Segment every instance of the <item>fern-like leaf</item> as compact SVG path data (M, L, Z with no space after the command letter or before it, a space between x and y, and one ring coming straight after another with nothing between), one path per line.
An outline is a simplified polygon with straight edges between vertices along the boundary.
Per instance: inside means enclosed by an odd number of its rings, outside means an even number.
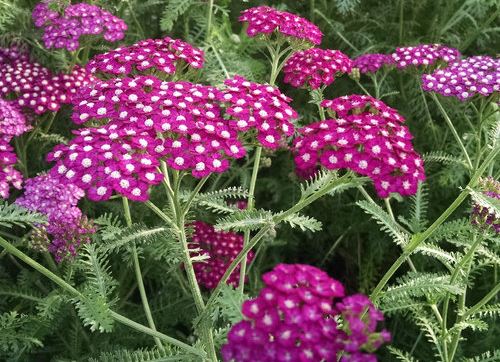
M38 224L42 224L46 222L46 218L42 215L28 210L15 204L0 203L0 226L9 227L16 226L25 227L28 225Z
M402 351L392 346L389 346L388 349L391 353L391 354L395 356L397 360L404 362L418 362L418 360L414 358L407 352Z
M163 31L167 32L171 31L175 23L179 17L186 13L190 6L194 4L194 0L169 0L162 14L160 21L160 26Z
M253 210L249 211L245 210L241 210L234 213L233 214L218 220L217 224L215 226L216 230L221 230L248 231L255 230L260 228L266 225L274 225L273 216L274 216L272 212L267 210Z
M500 361L500 348L499 350L489 351L473 357L471 358L466 358L460 361L463 362L496 362Z
M293 228L299 227L303 231L309 230L313 232L322 230L322 223L314 218L296 213L294 213L285 218L283 221L286 222Z
M465 167L467 166L466 162L462 159L459 157L454 156L441 151L433 151L423 155L424 162L429 163L438 163L446 165L457 164L461 165Z

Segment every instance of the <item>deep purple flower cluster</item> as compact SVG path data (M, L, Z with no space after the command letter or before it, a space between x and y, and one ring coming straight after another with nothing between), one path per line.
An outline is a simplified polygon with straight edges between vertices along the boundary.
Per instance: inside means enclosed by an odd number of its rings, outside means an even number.
M72 255L76 255L77 249L81 244L90 242L90 236L94 231L92 226L77 206L78 201L84 196L84 192L74 184L68 183L63 183L47 174L45 174L27 180L25 186L24 194L16 200L16 204L33 211L41 213L47 216L47 225L42 227L44 231L51 236L51 241L48 247L49 251L54 255L57 261L60 261L66 257Z
M10 185L18 189L22 187L22 174L13 167L17 161L17 156L10 144L13 137L18 136L31 129L27 122L25 117L22 112L18 109L14 103L6 101L0 98L0 197L5 199L9 197L9 191Z
M473 224L485 229L489 229L493 231L497 234L500 234L500 215L497 210L491 208L486 205L476 201L473 206L471 217L472 223ZM478 186L481 191L487 196L493 199L500 200L500 182L488 176L487 178L481 179Z
M261 34L270 35L275 31L283 36L295 38L299 40L304 40L316 45L320 45L323 34L317 26L305 19L294 14L277 10L271 7L265 6L258 6L242 11L239 21L248 23L247 34L251 37Z
M373 54L367 53L369 54L364 54L356 58L353 62L353 68L358 68L361 74L370 73L374 73L383 67L392 65L395 63L391 55L386 54L372 53Z
M37 114L42 114L48 111L55 111L59 110L62 104L70 103L73 95L79 87L93 82L94 78L90 75L84 69L77 66L70 74L63 74L53 75L50 70L35 62L30 61L26 54L17 52L15 48L11 50L0 48L0 89L0 96L4 97L15 98L18 105L24 108L28 108L32 110Z
M245 319L233 326L228 335L228 342L222 349L223 361L230 362L260 361L264 362L287 361L323 361L327 362L334 361L343 353L342 361L376 361L376 357L363 351L367 350L372 351L391 338L387 331L376 332L377 323L383 320L382 314L376 310L368 298L362 295L356 295L344 298L344 289L341 283L331 278L324 272L312 266L297 264L279 264L271 271L263 275L264 287L256 298L248 300L242 305L242 312Z
M244 132L255 129L257 132L257 139L265 148L275 149L282 145L283 138L293 135L294 131L294 127L290 120L297 118L297 114L293 108L289 105L291 99L281 93L278 88L268 85L253 83L240 76L225 81L226 88L223 93L221 101L226 103L227 107L226 111L231 117L229 120L230 127Z
M52 8L58 5L54 0L44 0L36 5L32 13L32 17L36 26L43 28L44 32L43 37L44 44L46 48L65 48L69 51L76 51L80 46L79 40L81 36L90 35L98 35L103 34L104 39L110 42L114 42L124 38L127 26L123 20L117 17L95 5L84 3L69 5L65 8L57 11Z
M192 255L196 256L201 255L208 258L205 262L194 263L194 268L198 283L208 289L214 289L217 285L231 263L243 248L243 236L232 232L216 231L213 225L208 224L201 221L193 222L194 230L190 244L190 249L198 249L200 250ZM230 285L237 287L239 283L240 266L239 265L230 276L227 282ZM247 254L247 261L252 262L254 255L252 251Z
M425 66L429 66L439 61L447 63L454 62L460 58L460 54L457 49L448 47L438 44L424 44L420 45L407 47L400 47L391 55L398 68L402 69L410 67Z
M424 74L422 77L422 88L426 91L439 93L444 96L450 96L455 97L462 101L467 100L476 95L487 97L493 93L500 91L500 58L494 58L486 56L474 56L449 64L445 69L437 69L431 74Z
M381 101L371 97L362 95L351 95L323 101L322 106L328 108L334 118L314 123L299 130L299 136L294 142L296 167L301 171L306 173L311 170L315 170L318 164L328 169L338 169L347 168L372 179L379 197L387 197L392 192L398 193L402 195L412 195L417 191L418 183L425 179L422 159L415 151L411 142L412 136L407 127L403 126L404 118L395 110L387 106Z
M87 68L91 73L96 73L129 76L137 72L161 72L172 75L186 67L186 66L198 69L203 67L204 59L204 54L202 50L196 48L182 40L165 37L166 38L153 40L151 39L143 40L128 47L118 48L106 53L97 55L88 63Z
M284 82L296 87L308 86L312 89L316 89L324 85L330 85L334 81L336 76L345 73L350 73L352 69L352 60L346 55L340 51L326 49L312 48L294 53L286 63L283 69L284 75Z

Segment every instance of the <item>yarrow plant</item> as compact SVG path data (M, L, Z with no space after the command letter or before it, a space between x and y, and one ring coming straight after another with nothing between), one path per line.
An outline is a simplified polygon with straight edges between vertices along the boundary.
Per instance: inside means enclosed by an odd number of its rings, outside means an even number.
M203 67L204 59L204 54L202 50L196 48L182 40L166 37L161 39L151 39L143 40L130 46L115 49L106 53L96 55L87 65L87 69L93 74L99 75L126 76L130 76L139 73L150 72L159 76L162 73L169 75L179 74L190 69L199 69Z
M434 92L449 97L454 97L461 101L466 101L477 95L485 97L500 91L500 58L494 58L487 56L474 56L452 62L445 68L435 70L432 74L426 74L422 75L422 87L425 91Z
M500 214L498 209L496 209L488 199L483 200L479 197L473 198L474 201L471 216L472 224L473 224L483 229L491 229L495 234L500 234ZM500 182L491 177L480 179L478 187L482 194L497 204L500 199Z
M393 61L399 69L411 68L412 67L431 66L438 62L450 63L460 59L460 54L457 49L438 44L422 44L420 45L405 47L398 47L392 55Z
M43 214L47 216L47 225L40 225L34 233L34 243L40 246L45 246L54 256L56 260L60 262L66 257L75 256L81 244L90 242L90 237L95 231L93 225L83 214L77 205L79 200L84 196L84 191L72 184L62 183L49 175L45 174L27 180L24 190L24 194L16 200L16 204L26 208Z
M377 323L383 320L383 316L364 295L356 295L344 298L344 289L341 283L331 278L324 272L317 268L308 265L294 264L279 264L271 271L264 274L262 278L265 286L257 297L244 302L242 308L244 320L234 325L228 335L228 342L222 349L223 360L228 362L263 361L349 361L357 360L376 361L375 356L363 352L376 350L381 344L390 340L388 331L377 332Z
M244 22L248 24L247 31L248 36L253 37L259 35L271 36L274 32L283 36L294 38L300 41L306 41L316 45L320 45L323 34L317 26L305 19L294 14L282 11L266 6L260 6L244 10L239 18L239 22Z
M316 89L322 86L327 86L334 82L335 78L341 74L350 73L353 65L351 59L346 55L340 51L336 50L328 50L316 48L312 48L306 50L300 51L293 54L287 61L283 69L284 75L284 82L290 84L295 87L308 87L312 89Z
M391 55L387 54L373 53L366 53L368 54L363 54L358 57L354 59L352 66L353 68L357 68L361 74L370 73L375 73L379 70L385 66L392 66L395 62Z
M32 12L32 16L35 26L44 29L43 39L45 47L49 49L53 48L58 49L64 48L70 51L76 51L80 46L80 38L83 36L93 36L102 35L104 39L110 42L115 42L124 38L127 26L123 20L117 17L97 6L85 3L72 4L65 7L61 7L61 3L56 0L44 0L36 5Z
M198 283L202 286L208 289L214 289L218 284L227 269L229 265L243 248L243 235L232 232L216 231L214 226L201 221L193 222L194 232L191 238L190 249L198 250L195 254L208 258L204 261L193 264ZM227 284L237 287L239 282L239 273L240 269L236 268L234 272L228 277ZM254 257L254 253L250 252L247 256L248 263L252 261Z
M383 198L393 192L403 195L412 195L417 191L418 183L425 180L422 158L415 151L411 142L412 136L407 127L403 126L404 118L395 110L387 106L381 101L368 96L358 95L352 95L323 101L322 106L328 108L334 118L313 123L299 130L299 136L294 140L295 161L297 168L304 173L310 173L316 169L319 164L328 169L350 169L362 175L370 177L374 183L378 195Z

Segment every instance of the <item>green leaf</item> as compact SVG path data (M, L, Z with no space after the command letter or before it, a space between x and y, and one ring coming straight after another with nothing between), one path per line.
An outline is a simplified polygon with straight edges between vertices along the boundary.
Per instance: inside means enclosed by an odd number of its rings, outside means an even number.
M285 218L283 221L287 222L293 228L299 227L303 231L309 230L313 232L322 230L322 223L314 218L296 213L294 213Z
M175 23L179 17L186 13L190 6L196 2L192 0L169 0L163 12L160 20L160 24L161 30L167 32L171 31Z
M199 362L193 355L188 355L167 346L164 346L164 350L160 351L157 349L152 349L128 350L124 349L108 352L101 352L97 358L90 358L88 362L180 362L184 361L189 362Z
M99 247L99 253L116 253L133 244L149 244L156 241L172 237L167 228L163 227L158 227L150 229L140 224L135 224L122 230L117 234L115 234L112 240L102 244ZM106 232L106 239L110 240L110 234Z
M493 198L481 192L476 191L469 187L467 188L474 202L481 207L487 209L490 214L500 216L500 199Z
M245 210L241 210L219 220L215 226L216 230L222 230L247 231L256 230L261 228L266 225L274 225L273 216L274 216L272 212L267 210L253 210L249 211Z
M12 353L13 354L18 352L23 349L31 350L35 347L42 347L43 343L38 339L33 337L31 328L34 327L33 323L37 324L37 321L27 315L18 314L15 310L11 312L6 312L0 315L0 352Z
M433 152L425 153L423 156L424 162L427 163L440 163L445 165L458 164L462 166L467 167L467 165L466 161L459 157L454 156L441 151L431 151Z
M407 352L402 351L392 346L389 346L388 349L399 361L406 362L418 362L418 360L411 356L411 354Z
M336 172L320 170L310 179L304 183L300 185L301 191L301 198L304 199L314 194L323 187L328 184L333 180L337 178Z
M238 290L231 286L226 284L222 287L220 295L217 298L215 302L214 307L212 314L212 319L215 323L221 318L233 324L242 320L243 316L241 311L241 307L243 303L249 297L245 294L241 294Z
M0 226L9 227L16 226L25 227L28 225L38 224L42 224L46 223L46 217L38 213L33 212L26 209L15 204L9 204L2 202L0 205Z
M496 362L500 361L500 348L499 350L489 351L473 357L471 358L466 358L461 360L461 362Z

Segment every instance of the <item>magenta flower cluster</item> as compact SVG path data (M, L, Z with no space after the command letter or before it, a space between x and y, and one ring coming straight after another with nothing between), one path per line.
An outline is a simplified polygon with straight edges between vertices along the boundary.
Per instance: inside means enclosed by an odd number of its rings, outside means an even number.
M113 50L106 53L96 55L87 65L87 69L92 73L110 74L115 76L120 75L129 76L138 72L162 72L170 75L175 74L187 67L198 69L203 67L204 59L204 54L202 50L196 48L182 40L166 37L162 39L153 39L142 40L137 43L127 47L119 48Z
M279 264L271 271L263 275L264 287L256 298L245 301L242 307L244 320L233 325L228 335L228 343L221 348L224 362L236 362L259 361L265 362L286 361L334 362L342 354L341 361L376 361L376 357L363 351L368 350L372 351L391 338L388 331L376 332L377 323L383 320L382 314L377 310L366 296L356 295L344 298L344 289L341 283L329 277L327 273L313 266L297 264Z
M385 66L390 66L395 63L391 55L386 54L374 53L368 53L360 56L353 60L353 68L357 68L361 74L370 73L376 73L380 69Z
M283 36L293 38L296 40L302 40L318 46L321 42L323 34L317 26L305 19L294 14L282 11L266 6L258 6L242 11L239 21L248 23L247 32L248 36L253 37L257 35L271 35L275 32Z
M317 168L318 164L328 169L349 169L372 179L377 193L381 197L388 197L390 193L398 193L404 196L415 194L419 183L425 179L422 159L415 151L411 142L412 136L407 127L403 126L404 119L398 112L381 101L371 97L362 95L351 95L323 101L322 106L327 107L334 118L313 123L299 130L299 136L294 140L295 160L297 168L304 173L309 173Z
M426 91L439 93L444 96L448 96L455 97L462 101L467 100L476 95L487 97L493 93L500 91L500 58L494 58L486 56L473 56L450 64L445 68L436 70L431 74L426 74L422 76L422 88Z
M81 3L69 5L63 9L53 10L60 5L55 0L44 0L36 5L32 12L32 16L35 26L42 28L44 32L43 39L45 47L49 49L54 48L59 49L64 48L70 51L76 51L80 46L80 37L88 35L96 36L102 34L104 39L110 42L114 42L124 38L127 26L123 20L117 17L97 6L85 3Z
M257 134L257 139L261 145L267 148L275 149L283 145L285 138L294 134L294 127L290 120L298 117L296 112L289 104L292 100L281 93L278 88L268 85L255 83L251 82L240 76L236 76L225 81L226 88L225 88L221 99L227 108L226 113L230 115L229 124L230 127L239 131L246 132L252 130L256 130Z
M61 105L70 103L73 95L77 89L94 81L94 77L90 75L82 68L77 66L68 74L59 74L55 75L46 68L35 62L30 61L27 55L16 50L17 49L0 49L0 96L4 97L15 98L18 105L24 108L29 108L37 114L42 114L48 111L56 111L60 109Z
M346 55L340 51L336 50L329 50L315 48L305 50L294 53L286 63L283 69L284 75L284 82L290 84L295 87L309 87L312 89L316 89L322 86L329 86L335 79L335 77L345 73L350 73L352 69L352 60Z
M194 228L194 232L191 238L190 247L191 250L199 250L196 252L192 252L192 256L205 256L208 260L193 264L198 283L208 289L214 289L218 284L230 264L243 248L243 236L232 232L216 231L213 225L208 224L201 221L197 221L192 224ZM240 266L239 265L227 280L227 284L237 287L239 283ZM254 259L254 254L251 250L247 255L247 261L250 262Z
M472 224L484 229L492 230L495 234L500 234L500 215L497 210L485 204L477 201L473 203L473 207L471 217ZM491 177L484 178L480 180L478 187L484 195L495 200L500 200L500 182Z
M426 66L430 66L439 61L447 63L454 62L460 58L460 54L457 49L438 44L421 44L421 45L405 47L398 47L392 55L394 62L398 68L403 69L411 67Z
M25 186L24 194L16 200L16 204L33 211L41 213L47 216L47 224L43 229L51 238L50 244L47 249L53 254L58 262L69 256L75 256L78 248L81 244L90 242L90 236L94 231L92 226L77 206L78 201L84 196L84 192L74 184L68 183L62 183L49 175L45 174L27 180Z
M22 174L13 167L17 161L17 156L10 144L11 140L15 137L20 135L32 129L28 124L24 115L13 102L6 101L0 98L0 197L5 199L9 197L11 184L14 188L21 189L22 185Z

